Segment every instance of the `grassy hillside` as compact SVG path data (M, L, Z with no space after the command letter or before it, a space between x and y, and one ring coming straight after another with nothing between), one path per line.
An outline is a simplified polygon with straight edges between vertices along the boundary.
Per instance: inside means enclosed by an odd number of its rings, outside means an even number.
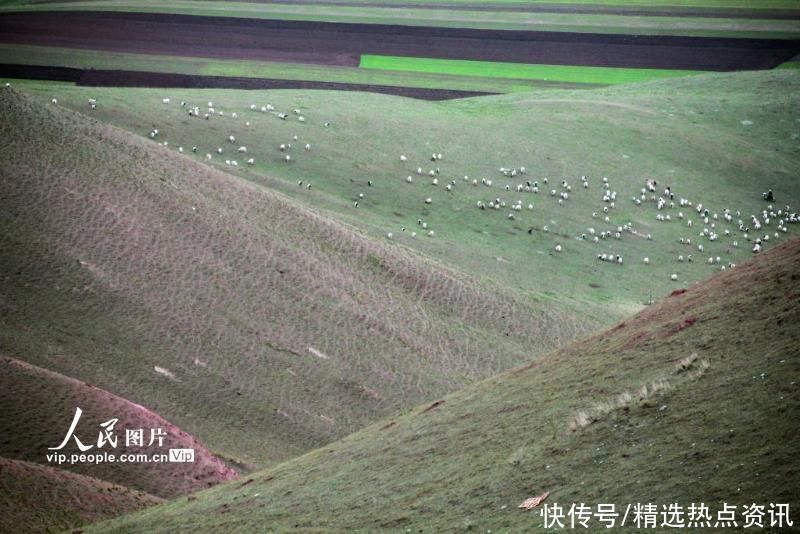
M59 469L27 462L0 457L0 532L19 532L22 527L25 532L55 532L133 511L161 502L159 498L137 491L86 476L68 472Z
M615 503L621 515L628 503L682 504L705 502L715 514L722 504L788 503L795 516L800 494L800 468L794 439L800 429L800 357L796 349L800 340L800 240L793 240L699 285L676 293L615 327L447 397L376 424L345 439L271 469L250 476L248 486L223 485L197 495L197 500L172 502L96 526L94 532L148 531L152 529L331 530L361 529L542 531L541 517L516 508L524 499L550 490L548 501L569 508L570 503Z
M51 97L68 107L143 136L158 127L157 141L175 152L181 146L186 157L205 162L205 153L212 154L211 164L250 181L276 189L383 240L392 232L391 251L412 249L537 302L560 303L614 321L676 287L669 275L678 274L680 284L691 284L751 256L753 234L748 242L737 227L767 207L760 194L770 187L777 193L776 209L800 204L800 183L795 179L800 162L799 72L780 71L706 75L587 91L545 91L435 103L365 94L316 91L253 91L91 88L30 83L23 85L48 104ZM669 184L675 195L675 207L658 211L650 193L640 205L634 203L648 178L658 179L658 195ZM188 116L181 100L206 112L210 100L217 114L208 121ZM594 243L588 229L614 232L627 224L632 231ZM563 192L562 178L570 183L569 199L560 206L551 191ZM601 253L623 256L623 267L595 260ZM290 116L286 121L258 110L267 103ZM527 174L506 178L497 169L524 166ZM476 208L499 198L506 205L500 210ZM698 203L710 210L708 226L695 211ZM539 193L516 189L528 181L538 181ZM698 234L712 226L720 238L712 242ZM605 192L617 192L615 207L602 200ZM98 109L89 110L86 98L98 98ZM439 167L438 186L426 173ZM306 120L302 124L292 110L299 108ZM681 209L679 199L686 198L694 204ZM726 207L733 215L730 223L722 218ZM579 177L586 175L590 187L584 190ZM512 211L510 207L521 200L524 210ZM441 153L444 159L431 162L431 153ZM240 145L248 146L246 156L235 151ZM290 143L294 146L283 153L278 145ZM720 256L720 263L708 264L707 258ZM238 160L238 168L225 164L225 160ZM670 215L670 221L657 221L657 215ZM453 179L457 184L449 191L444 187ZM677 261L692 254L693 263ZM602 178L608 177L609 190L604 190ZM252 156L255 166L244 164ZM553 251L561 243L562 254Z
M0 421L0 456L17 460L23 460L75 472L165 498L181 496L237 477L236 472L209 453L203 444L151 411L96 387L10 358L1 358L0 363L0 411L4 415ZM76 412L76 407L81 407L82 413L75 435L86 445L95 445L91 452L109 451L118 454L166 454L169 448L191 448L195 450L195 461L191 463L58 463L48 462L46 455L61 444ZM101 448L96 446L101 423L118 418L113 432L117 437L116 448L109 444ZM145 447L127 446L125 442L126 429L144 429ZM160 448L156 443L150 445L150 429L160 429L167 433ZM59 452L69 455L80 452L71 439L69 444Z
M562 344L595 328L599 320L581 317L570 305L529 299L426 258L408 247L380 242L295 201L58 106L42 103L11 88L0 89L1 135L9 141L0 148L0 240L1 350L15 358L88 382L156 412L206 444L212 452L245 467L269 465L344 436L378 418L457 389Z

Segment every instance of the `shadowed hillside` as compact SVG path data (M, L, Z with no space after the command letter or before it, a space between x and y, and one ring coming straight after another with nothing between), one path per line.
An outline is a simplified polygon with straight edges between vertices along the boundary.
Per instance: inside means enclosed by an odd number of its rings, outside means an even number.
M211 454L202 443L149 410L94 386L9 358L0 358L0 437L0 456L42 464L79 473L165 498L172 498L236 478L236 472ZM91 453L113 452L117 454L166 454L169 448L191 448L195 450L195 461L191 463L79 463L73 464L48 462L46 455L61 444L76 412L78 406L82 412L75 434L86 445L92 445ZM111 431L112 438L116 436L115 444L96 445L101 422L118 419ZM127 430L144 429L143 446L128 446L125 441ZM151 430L161 429L165 434L161 447L155 439L151 445ZM68 455L80 452L72 439L60 452Z
M542 518L517 507L524 499L550 491L547 504L614 503L623 510L628 503L682 504L706 502L714 513L725 502L738 505L788 503L797 523L800 471L795 438L800 430L800 352L800 240L795 239L687 290L680 290L615 327L437 401L376 424L341 441L254 475L246 487L223 485L197 495L197 500L168 503L120 519L96 525L95 531L147 531L154 528L255 529L299 530L400 529L526 531L542 529Z
M434 398L530 358L591 330L597 322L550 302L535 303L430 261L405 247L384 245L275 193L70 111L43 105L10 88L0 92L1 136L8 141L0 149L0 240L1 350L15 358L85 381L153 410L207 444L212 452L246 467L268 465L341 437L399 409Z
M24 532L54 532L132 511L160 502L160 499L144 493L93 478L64 471L59 469L27 462L0 457L0 532L19 532L24 525Z

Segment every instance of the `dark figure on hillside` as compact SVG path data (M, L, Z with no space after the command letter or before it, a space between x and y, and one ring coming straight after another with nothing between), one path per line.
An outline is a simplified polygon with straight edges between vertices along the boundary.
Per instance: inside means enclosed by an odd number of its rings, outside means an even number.
M773 192L771 189L766 192L762 194L762 198L767 201L770 202L774 202L774 197Z

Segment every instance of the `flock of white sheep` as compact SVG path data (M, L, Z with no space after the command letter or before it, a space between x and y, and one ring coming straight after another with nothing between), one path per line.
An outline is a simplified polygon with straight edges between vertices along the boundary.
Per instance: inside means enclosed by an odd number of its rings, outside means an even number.
M513 221L523 209L533 213L535 197L562 207L572 201L574 194L596 195L597 209L591 212L591 225L573 239L595 243L620 241L631 238L653 240L652 233L639 233L630 220L622 224L612 223L612 216L617 208L619 194L606 176L596 182L597 192L587 176L581 176L575 188L565 178L552 184L548 178L530 179L525 166L500 167L495 175L472 179L465 175L461 180L445 178L439 165L444 158L440 151L430 155L427 171L421 166L411 166L412 171L403 179L407 184L424 183L437 188L442 184L445 192L450 193L462 185L475 188L497 189L494 181L504 182L499 188L500 194L493 193L475 203L478 209L492 211L507 210L506 218ZM655 179L645 179L639 192L630 197L631 203L641 210L652 209L657 224L683 224L686 235L678 240L687 250L675 258L676 263L694 262L692 251L700 255L705 254L705 246L712 242L726 240L729 247L738 248L741 240L756 254L771 240L776 240L788 232L787 225L800 223L800 216L788 205L779 208L769 203L760 213L743 216L741 211L725 207L717 211L702 203L678 196L671 186L660 187ZM246 145L237 146L235 134L231 133L214 151L205 153L205 159L210 161L227 151L224 146L233 145L230 151L243 157L248 165L255 165L256 159L250 155ZM299 123L306 123L306 118L299 108L290 113L278 112L272 104L250 104L249 112L270 114L285 122L294 116ZM202 108L183 101L180 106L188 110L188 116L207 120L227 115L210 101ZM293 143L299 143L299 136L295 136L275 147L284 162L291 163ZM621 266L625 263L621 253L596 252L596 260ZM709 255L704 261L723 270L735 267L733 261L723 261L719 255ZM428 228L428 222L418 219L417 224L429 238L436 236L434 230ZM556 254L564 253L568 244L556 240L551 250ZM353 207L358 208L366 193L362 191L354 194ZM549 232L548 224L539 227L531 226L527 232ZM399 157L400 164L404 169L410 165L408 156L402 153ZM424 194L424 205L434 204L434 195ZM155 126L147 135L154 140L159 137L159 130ZM223 161L227 166L238 167L238 160L228 158ZM298 180L297 185L311 190L311 182ZM97 109L97 99L88 99L90 109ZM651 259L646 256L640 259L643 265L651 265ZM307 152L311 150L311 143L300 143ZM238 119L238 112L226 113L231 119ZM670 280L679 281L678 273L671 273ZM165 97L161 102L168 106L172 99ZM250 127L250 120L243 120L244 127ZM385 237L391 239L395 236L390 230ZM517 197L513 199L502 198L509 194ZM418 232L412 231L409 236L416 238ZM199 147L193 146L191 150L195 154ZM51 102L56 105L59 101L54 97ZM185 152L180 145L177 152ZM372 179L366 184L372 187Z

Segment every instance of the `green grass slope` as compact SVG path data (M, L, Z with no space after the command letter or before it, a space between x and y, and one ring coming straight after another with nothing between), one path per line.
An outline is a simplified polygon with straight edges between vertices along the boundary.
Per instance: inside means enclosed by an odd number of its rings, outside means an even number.
M800 240L795 239L687 290L679 291L613 328L435 402L378 423L343 440L276 467L250 476L247 486L222 485L197 495L197 500L172 502L96 526L94 532L145 532L153 529L314 531L400 529L419 531L543 531L539 513L517 509L522 500L549 491L548 504L559 503L567 510L571 503L615 503L621 515L628 503L653 503L657 505L706 503L715 514L724 502L741 506L748 504L789 503L796 526L800 476L795 437L800 429L800 328Z
M39 102L11 88L0 88L1 134L7 141L0 149L0 296L0 350L18 359L88 382L156 412L206 444L213 453L247 467L268 465L344 436L381 417L457 389L562 344L596 327L598 320L581 318L574 308L546 301L535 302L428 259L407 247L383 243L284 196L63 108Z
M237 478L236 472L211 454L204 445L183 431L144 407L127 401L99 388L11 358L1 358L0 363L0 428L0 456L37 463L82 474L145 492L158 497L173 498ZM62 443L76 412L76 407L81 407L82 414L75 434L83 444L93 446L89 453L111 452L117 454L166 454L169 448L191 448L195 450L195 461L190 463L147 463L139 461L128 463L57 463L48 461L47 454ZM97 438L102 423L117 418L112 435L116 436L116 445L97 446ZM144 429L144 447L129 445L125 443L127 429ZM150 431L161 428L166 434L160 447L155 443L150 445ZM80 453L74 441L59 451L68 457L73 453Z
M751 256L753 234L746 240L737 226L768 207L760 193L771 187L776 193L776 209L800 204L800 182L795 178L800 164L800 72L780 71L704 75L585 91L545 91L443 102L426 102L368 94L315 91L256 91L92 88L33 83L20 84L50 106L49 99L142 136L158 127L157 140L199 162L212 153L210 164L258 184L274 188L382 240L392 232L391 250L413 249L475 277L506 287L528 301L561 305L603 318L607 325L676 288L669 275L678 273L680 285L701 281L729 263L739 263ZM671 221L657 221L658 209L649 195L639 206L633 202L649 177L672 187L677 207L661 211ZM622 232L622 238L593 242L588 229L613 232L628 223L634 232ZM217 113L207 121L189 116L180 101L205 111L210 100ZM613 266L594 259L603 253L623 255L625 266ZM562 178L572 184L569 199L560 206L550 191L562 192ZM603 177L609 177L609 192L617 192L615 207L603 201ZM527 174L506 178L497 169L526 166ZM257 110L268 103L290 116L287 120ZM476 206L498 199L506 204L502 209L479 210ZM530 180L539 182L539 194L516 190ZM712 225L720 238L712 242L698 234ZM698 203L710 209L708 226L696 213ZM437 187L427 172L440 168ZM693 207L679 208L680 197L693 201ZM98 98L96 110L88 109L87 98ZM696 261L679 263L677 257L691 254ZM734 214L730 223L722 218L726 207ZM510 209L519 200L526 209L517 212ZM442 153L444 159L431 162L431 153ZM706 264L709 256L720 257L721 263ZM292 110L299 109L306 120L302 124ZM235 152L239 145L247 145L247 155ZM282 153L278 145L293 143L293 147ZM225 164L225 160L239 160L236 168ZM556 244L562 244L563 254L554 254ZM449 191L444 187L453 179L457 184ZM492 180L491 188L481 184L483 178ZM590 188L580 185L585 174ZM244 164L252 156L255 166Z
M161 502L159 498L118 485L43 465L0 457L0 532L56 532L78 527L88 523L134 511Z

